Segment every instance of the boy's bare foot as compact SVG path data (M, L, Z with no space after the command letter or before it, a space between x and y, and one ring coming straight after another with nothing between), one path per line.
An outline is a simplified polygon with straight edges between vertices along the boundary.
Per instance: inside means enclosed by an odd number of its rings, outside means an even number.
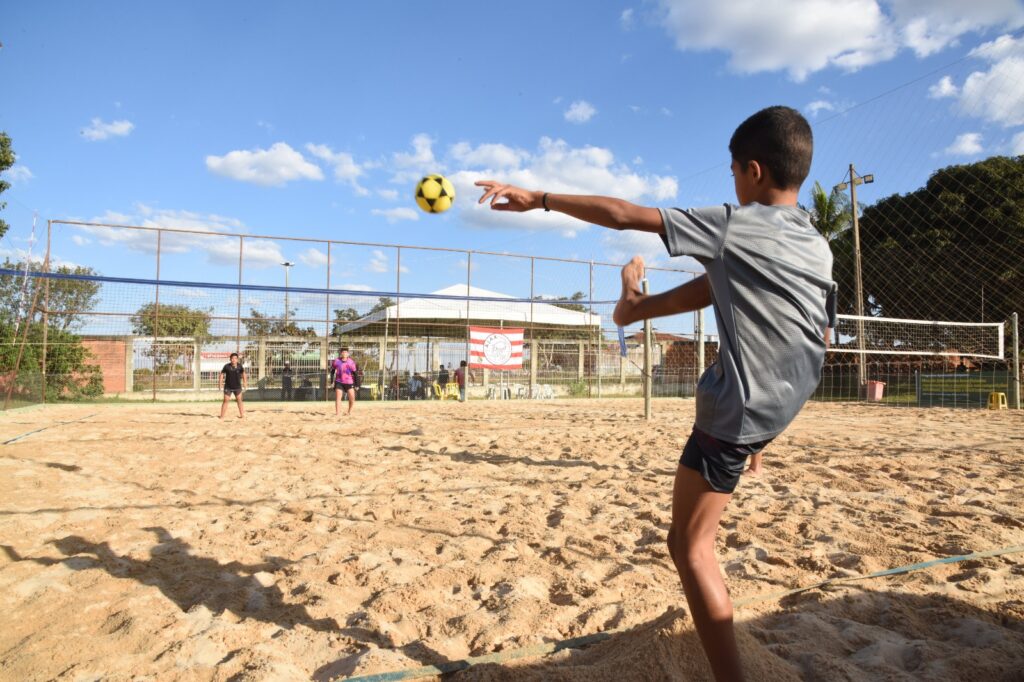
M633 316L633 312L642 295L640 282L643 278L645 273L645 264L643 258L638 255L623 267L621 274L622 284L622 292L613 312L613 320L617 326L625 326L636 321Z
M746 475L754 477L758 477L762 475L763 471L762 467L753 468L755 467L749 467L743 471L743 475Z

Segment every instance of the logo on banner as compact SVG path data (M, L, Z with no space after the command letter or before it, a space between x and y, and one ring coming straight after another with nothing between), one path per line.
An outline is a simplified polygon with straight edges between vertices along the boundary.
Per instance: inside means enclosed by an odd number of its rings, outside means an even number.
M523 345L523 329L500 329L477 327L470 327L470 367L503 370L522 369Z

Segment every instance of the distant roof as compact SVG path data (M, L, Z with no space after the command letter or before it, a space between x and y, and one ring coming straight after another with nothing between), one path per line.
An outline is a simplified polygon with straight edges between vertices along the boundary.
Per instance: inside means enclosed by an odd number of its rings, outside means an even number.
M433 292L430 296L444 296L453 298L402 297L397 303L342 326L339 334L348 334L360 331L370 331L366 328L400 320L404 331L405 325L421 325L433 324L441 327L454 322L486 325L527 326L532 322L534 327L562 328L600 327L601 315L567 309L542 300L527 301L505 294L463 284L456 284ZM510 299L506 302L499 300L472 300L481 299Z

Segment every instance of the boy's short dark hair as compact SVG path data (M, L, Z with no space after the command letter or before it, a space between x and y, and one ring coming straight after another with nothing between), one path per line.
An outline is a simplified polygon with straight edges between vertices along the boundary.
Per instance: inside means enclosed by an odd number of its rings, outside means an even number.
M231 353L229 357L229 361L231 358L235 358L239 357L238 353Z
M339 354L342 352L349 352L349 348L345 347L343 347L339 349Z
M465 367L467 366L467 362L464 360L462 361L460 361L460 367Z
M734 160L744 164L754 160L768 170L774 183L781 189L798 189L808 175L813 154L813 137L811 129L805 118L797 110L783 106L772 106L758 112L746 119L735 131L729 143L729 149Z

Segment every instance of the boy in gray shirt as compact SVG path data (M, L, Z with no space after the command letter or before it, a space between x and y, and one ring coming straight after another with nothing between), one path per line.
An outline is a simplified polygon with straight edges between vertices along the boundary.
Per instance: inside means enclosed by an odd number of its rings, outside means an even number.
M830 328L835 326L835 285L831 278L832 257L827 243L797 204L800 186L809 173L813 144L811 129L799 112L787 107L770 107L751 116L738 127L729 143L738 206L729 204L704 209L650 208L607 197L548 194L488 181L478 182L493 210L522 211L540 208L562 212L587 222L616 229L633 229L660 234L671 256L692 256L704 265L707 274L661 294L644 296L639 289L645 263L637 256L622 269L622 294L612 317L621 326L647 319L713 307L720 338L719 360L707 370L698 383L695 425L681 457L674 484L669 551L681 580L694 622L716 680L743 680L733 627L732 606L714 552L715 532L748 457L757 454L788 426L819 383Z

